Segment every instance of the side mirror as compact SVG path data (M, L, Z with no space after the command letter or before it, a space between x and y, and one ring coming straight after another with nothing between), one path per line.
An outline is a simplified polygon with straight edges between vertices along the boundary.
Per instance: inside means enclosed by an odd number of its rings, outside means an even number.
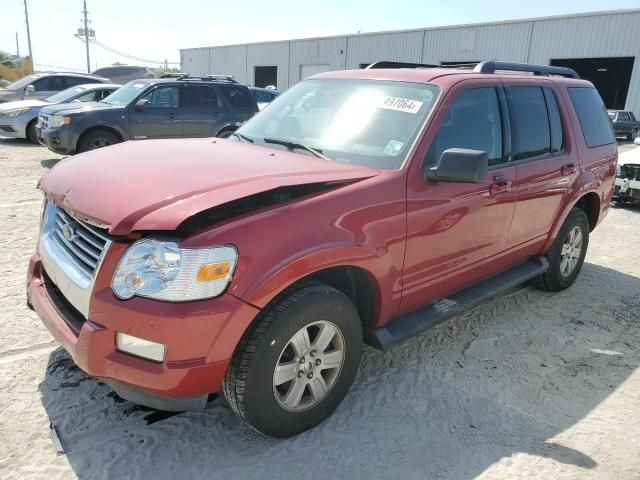
M432 182L473 183L481 183L485 180L488 169L488 157L487 152L478 150L455 148L444 150L437 166L424 166L423 173L425 180Z
M35 91L35 87L32 85L28 85L24 90L26 95L30 95L34 93Z
M139 108L143 108L150 104L150 100L144 98L139 100L135 103L135 106Z

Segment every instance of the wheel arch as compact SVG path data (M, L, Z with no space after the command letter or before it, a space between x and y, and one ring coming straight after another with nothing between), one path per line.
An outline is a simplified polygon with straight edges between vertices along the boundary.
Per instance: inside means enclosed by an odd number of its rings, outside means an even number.
M231 124L227 124L221 128L216 132L215 136L218 137L221 133L229 131L232 132L236 131L239 127L235 125Z
M86 129L79 135L76 143L75 150L77 151L82 139L91 133L100 130L104 130L115 135L121 142L124 141L124 137L121 132L114 128L110 126L104 125L96 125Z

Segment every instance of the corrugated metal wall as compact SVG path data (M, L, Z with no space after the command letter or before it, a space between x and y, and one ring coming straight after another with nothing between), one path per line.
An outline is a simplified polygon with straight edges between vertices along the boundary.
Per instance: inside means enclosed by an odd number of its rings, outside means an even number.
M371 34L352 36L348 37L347 64L347 69L355 69L359 68L361 64L365 63L369 64L380 60L389 60L410 62L417 63L421 63L421 55L424 31L413 31L411 32L391 33Z
M198 75L218 73L234 75L241 83L254 84L254 66L278 66L278 88L283 90L299 81L302 65L328 65L332 70L359 68L361 64L381 60L388 60L429 63L476 61L490 59L543 64L548 65L551 59L628 56L636 57L625 107L640 115L640 10L613 12L452 27L367 34L323 38L180 50L182 71Z

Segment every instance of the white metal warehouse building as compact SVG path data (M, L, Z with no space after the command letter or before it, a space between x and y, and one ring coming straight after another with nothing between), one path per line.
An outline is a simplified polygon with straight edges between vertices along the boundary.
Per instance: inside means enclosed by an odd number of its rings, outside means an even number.
M241 83L258 86L274 85L281 91L309 76L324 71L362 68L370 63L383 60L432 64L452 64L496 60L539 64L569 66L596 85L608 108L632 110L640 118L640 62L636 60L640 55L640 9L589 13L499 22L293 40L185 49L181 50L181 71L194 75L231 74Z

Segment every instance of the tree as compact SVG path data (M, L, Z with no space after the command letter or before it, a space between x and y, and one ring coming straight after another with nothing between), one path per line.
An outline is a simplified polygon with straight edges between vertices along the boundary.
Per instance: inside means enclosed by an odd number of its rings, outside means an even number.
M0 50L0 64L2 64L9 68L17 68L17 67L16 63L12 60L12 55L4 51Z

